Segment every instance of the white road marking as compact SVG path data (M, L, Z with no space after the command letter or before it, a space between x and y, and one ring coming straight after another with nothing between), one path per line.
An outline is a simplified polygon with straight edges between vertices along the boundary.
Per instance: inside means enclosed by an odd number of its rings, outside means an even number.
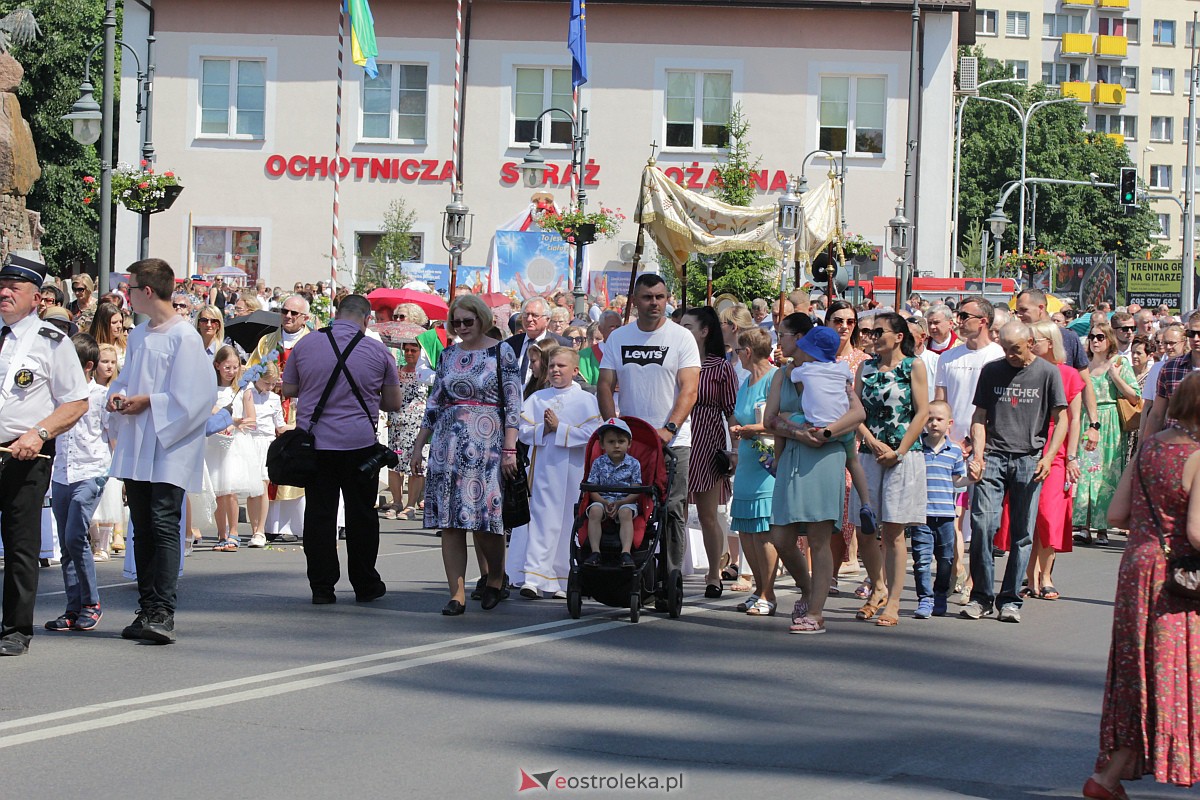
M109 589L136 585L136 581L129 581L120 583L101 586L96 587L99 590ZM43 592L37 593L37 597L46 597L66 594L65 590L61 591Z

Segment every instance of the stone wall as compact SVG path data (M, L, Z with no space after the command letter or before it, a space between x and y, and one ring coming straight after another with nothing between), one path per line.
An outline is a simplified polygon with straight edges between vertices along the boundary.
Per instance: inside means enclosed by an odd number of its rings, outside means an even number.
M40 250L40 215L26 209L26 196L41 173L30 128L27 121L23 119L18 99L15 93L23 77L23 68L10 54L0 54L0 259L12 250Z

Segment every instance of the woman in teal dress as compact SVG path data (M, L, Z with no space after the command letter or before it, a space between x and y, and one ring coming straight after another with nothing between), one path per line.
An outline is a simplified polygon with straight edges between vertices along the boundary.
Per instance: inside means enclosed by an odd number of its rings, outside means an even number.
M734 478L731 506L731 529L739 534L739 540L753 578L752 595L740 606L750 615L771 615L775 609L774 577L778 556L768 536L775 479L760 460L761 453L755 446L765 434L761 416L776 369L769 361L772 348L770 334L756 326L737 335L735 353L741 365L749 374L739 388L734 409L735 425L730 428L731 434L739 442L737 466Z
M1089 360L1087 372L1097 399L1098 421L1085 414L1085 425L1099 421L1099 442L1092 452L1085 449L1086 439L1081 439L1078 455L1081 471L1074 502L1073 526L1080 531L1076 536L1086 542L1091 541L1093 531L1097 531L1096 544L1107 544L1107 511L1125 466L1125 437L1122 433L1117 405L1118 397L1135 402L1140 398L1140 390L1129 359L1117 355L1117 343L1108 323L1094 323L1087 337Z
M811 429L801 430L802 413L799 394L790 378L790 364L779 369L774 377L764 413L765 426L776 438L776 480L772 500L772 540L785 566L797 581L806 596L793 607L791 633L817 634L825 632L823 610L833 573L830 539L835 527L841 525L846 463L846 446L837 438L854 430L866 417L858 396L851 394L848 412L826 428L832 438L824 438ZM812 327L811 317L797 312L784 318L777 328L780 350L790 359L797 352L796 341ZM812 563L812 575L809 581L805 562L795 542L798 535L807 536Z

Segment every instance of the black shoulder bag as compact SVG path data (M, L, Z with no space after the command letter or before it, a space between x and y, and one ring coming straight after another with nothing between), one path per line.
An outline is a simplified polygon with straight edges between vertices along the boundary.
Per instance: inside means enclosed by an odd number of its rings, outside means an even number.
M297 427L280 435L269 445L266 463L269 478L274 484L305 488L319 476L320 470L317 462L314 429L335 386L340 372L346 369L346 360L358 343L365 337L361 331L352 338L345 351L339 353L333 341L332 330L327 328L323 330L329 335L331 345L337 355L337 362L330 376L317 405L314 410L307 430Z
M518 465L517 474L511 478L506 477L501 469L500 481L502 494L504 527L510 530L529 524L530 520L529 503L529 488L527 475L528 461L523 457L518 446ZM503 381L501 344L497 344L496 352L500 425L500 432L502 447L506 418L506 400Z
M1142 475L1139 455L1135 467L1141 489L1148 509L1152 517L1166 563L1166 572L1163 586L1168 593L1194 602L1200 600L1200 554L1193 553L1181 555L1173 555L1171 548L1165 537L1161 520L1154 506ZM1182 521L1186 526L1186 513Z

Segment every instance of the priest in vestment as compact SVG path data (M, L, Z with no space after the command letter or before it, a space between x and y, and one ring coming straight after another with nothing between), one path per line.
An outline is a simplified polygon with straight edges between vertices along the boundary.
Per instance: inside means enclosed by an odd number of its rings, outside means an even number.
M247 363L247 369L265 361L276 360L281 374L293 347L308 331L309 303L302 295L291 295L285 299L281 307L281 329L262 337ZM265 526L268 536L274 534L288 541L294 541L303 533L304 491L300 487L278 486L271 483L268 492L270 500ZM294 427L296 419L296 400L292 398L282 398L285 425Z
M596 398L584 390L574 380L578 367L578 353L567 346L551 350L547 364L549 387L536 392L524 402L518 440L531 448L529 475L530 497L530 524L512 531L507 570L513 585L523 585L521 596L533 598L565 592L569 568L571 530L574 520L574 505L579 496L579 486L585 475L584 461L587 442L602 422Z

